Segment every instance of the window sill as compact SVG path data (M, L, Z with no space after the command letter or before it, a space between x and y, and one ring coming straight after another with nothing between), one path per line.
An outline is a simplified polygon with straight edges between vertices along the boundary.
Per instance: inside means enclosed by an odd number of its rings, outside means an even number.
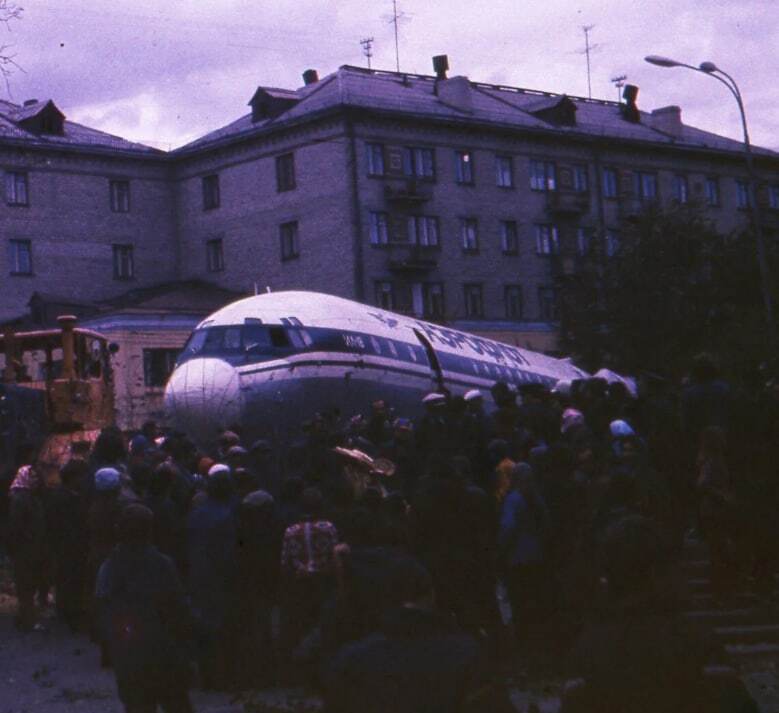
M299 258L299 254L295 254L286 256L282 256L281 259L282 262L289 262L291 261Z
M119 210L111 209L110 213L115 214L125 214L125 215L130 213L130 210Z
M496 184L496 187L503 190L515 190L517 186L513 185L504 185Z
M27 208L31 205L29 203L25 203L7 202L6 205L11 208Z
M125 276L118 276L114 275L113 279L116 281L123 282L131 282L135 281L135 277L133 276L123 277Z
M30 278L35 277L35 273L29 272L13 272L13 271L8 274L12 277L25 277Z
M203 208L203 212L209 212L213 211L218 210L220 206L216 205L217 206L204 206Z
M455 181L455 185L460 186L458 187L474 188L476 184L473 181L469 182L465 182Z
M501 252L504 257L516 257L520 256L518 250L505 250Z
M277 188L277 193L287 193L296 190L297 186L290 186L292 187L282 188Z
M463 248L461 252L465 255L479 255L481 251L477 248Z

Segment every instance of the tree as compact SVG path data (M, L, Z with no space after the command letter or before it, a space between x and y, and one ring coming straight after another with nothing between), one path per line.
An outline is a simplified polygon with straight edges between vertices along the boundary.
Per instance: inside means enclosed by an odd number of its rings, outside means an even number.
M614 257L606 259L596 282L578 283L577 292L566 301L569 348L583 356L590 367L599 361L629 372L649 371L671 375L681 374L694 355L702 351L713 352L730 371L742 371L753 367L764 358L764 325L758 273L751 233L724 235L717 232L703 211L694 206L683 205L667 209L651 209L623 227L620 249ZM589 301L580 297L586 288L593 297Z
M0 74L8 87L9 78L15 69L20 68L14 59L14 55L10 53L12 46L8 44L0 44ZM0 24L5 25L6 29L11 30L11 21L21 19L23 9L11 0L0 0Z

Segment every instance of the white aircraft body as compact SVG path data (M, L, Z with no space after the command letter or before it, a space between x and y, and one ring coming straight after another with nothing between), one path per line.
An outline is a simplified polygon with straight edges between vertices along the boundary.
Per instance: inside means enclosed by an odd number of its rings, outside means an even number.
M239 300L215 312L196 327L181 354L164 392L166 409L173 425L201 442L213 442L218 430L239 423L246 442L259 437L285 440L299 431L302 421L336 408L345 416L365 412L373 400L385 399L399 415L414 417L422 411L422 396L432 391L444 391L454 395L480 388L489 401L489 389L498 379L517 386L533 382L553 386L558 380L573 380L590 376L569 362L330 295L303 291L289 291L264 294Z

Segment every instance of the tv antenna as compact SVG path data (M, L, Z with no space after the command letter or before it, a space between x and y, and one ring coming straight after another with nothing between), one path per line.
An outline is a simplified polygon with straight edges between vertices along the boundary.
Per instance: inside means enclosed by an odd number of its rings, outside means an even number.
M392 0L393 10L391 15L385 15L384 18L388 23L393 25L395 46L396 62L396 71L400 73L399 54L399 23L410 21L410 15L398 9L397 0Z
M589 34L595 27L595 25L585 25L581 27L585 37L585 48L578 53L586 56L587 79L588 85L588 97L592 99L591 74L591 64L590 55L601 48L603 45L595 44L590 44L590 39Z
M373 37L360 39L360 43L363 48L363 54L367 59L367 63L368 69L371 69L371 59L373 55L372 46L374 41Z
M622 99L622 89L625 85L627 78L628 78L626 74L622 74L614 77L609 80L616 86L618 93L618 103L621 103Z

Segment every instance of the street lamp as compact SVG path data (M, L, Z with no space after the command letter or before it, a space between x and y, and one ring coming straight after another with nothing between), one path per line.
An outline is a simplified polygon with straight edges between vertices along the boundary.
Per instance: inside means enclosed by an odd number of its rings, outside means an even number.
M705 74L725 85L736 100L739 110L742 124L744 148L748 174L748 195L750 202L756 243L757 257L761 281L761 289L766 321L769 350L775 345L775 325L773 315L773 302L771 292L770 272L767 260L757 197L757 183L753 157L743 101L739 88L733 77L710 61L704 61L698 67L658 55L645 56L645 62L665 68L682 67Z

